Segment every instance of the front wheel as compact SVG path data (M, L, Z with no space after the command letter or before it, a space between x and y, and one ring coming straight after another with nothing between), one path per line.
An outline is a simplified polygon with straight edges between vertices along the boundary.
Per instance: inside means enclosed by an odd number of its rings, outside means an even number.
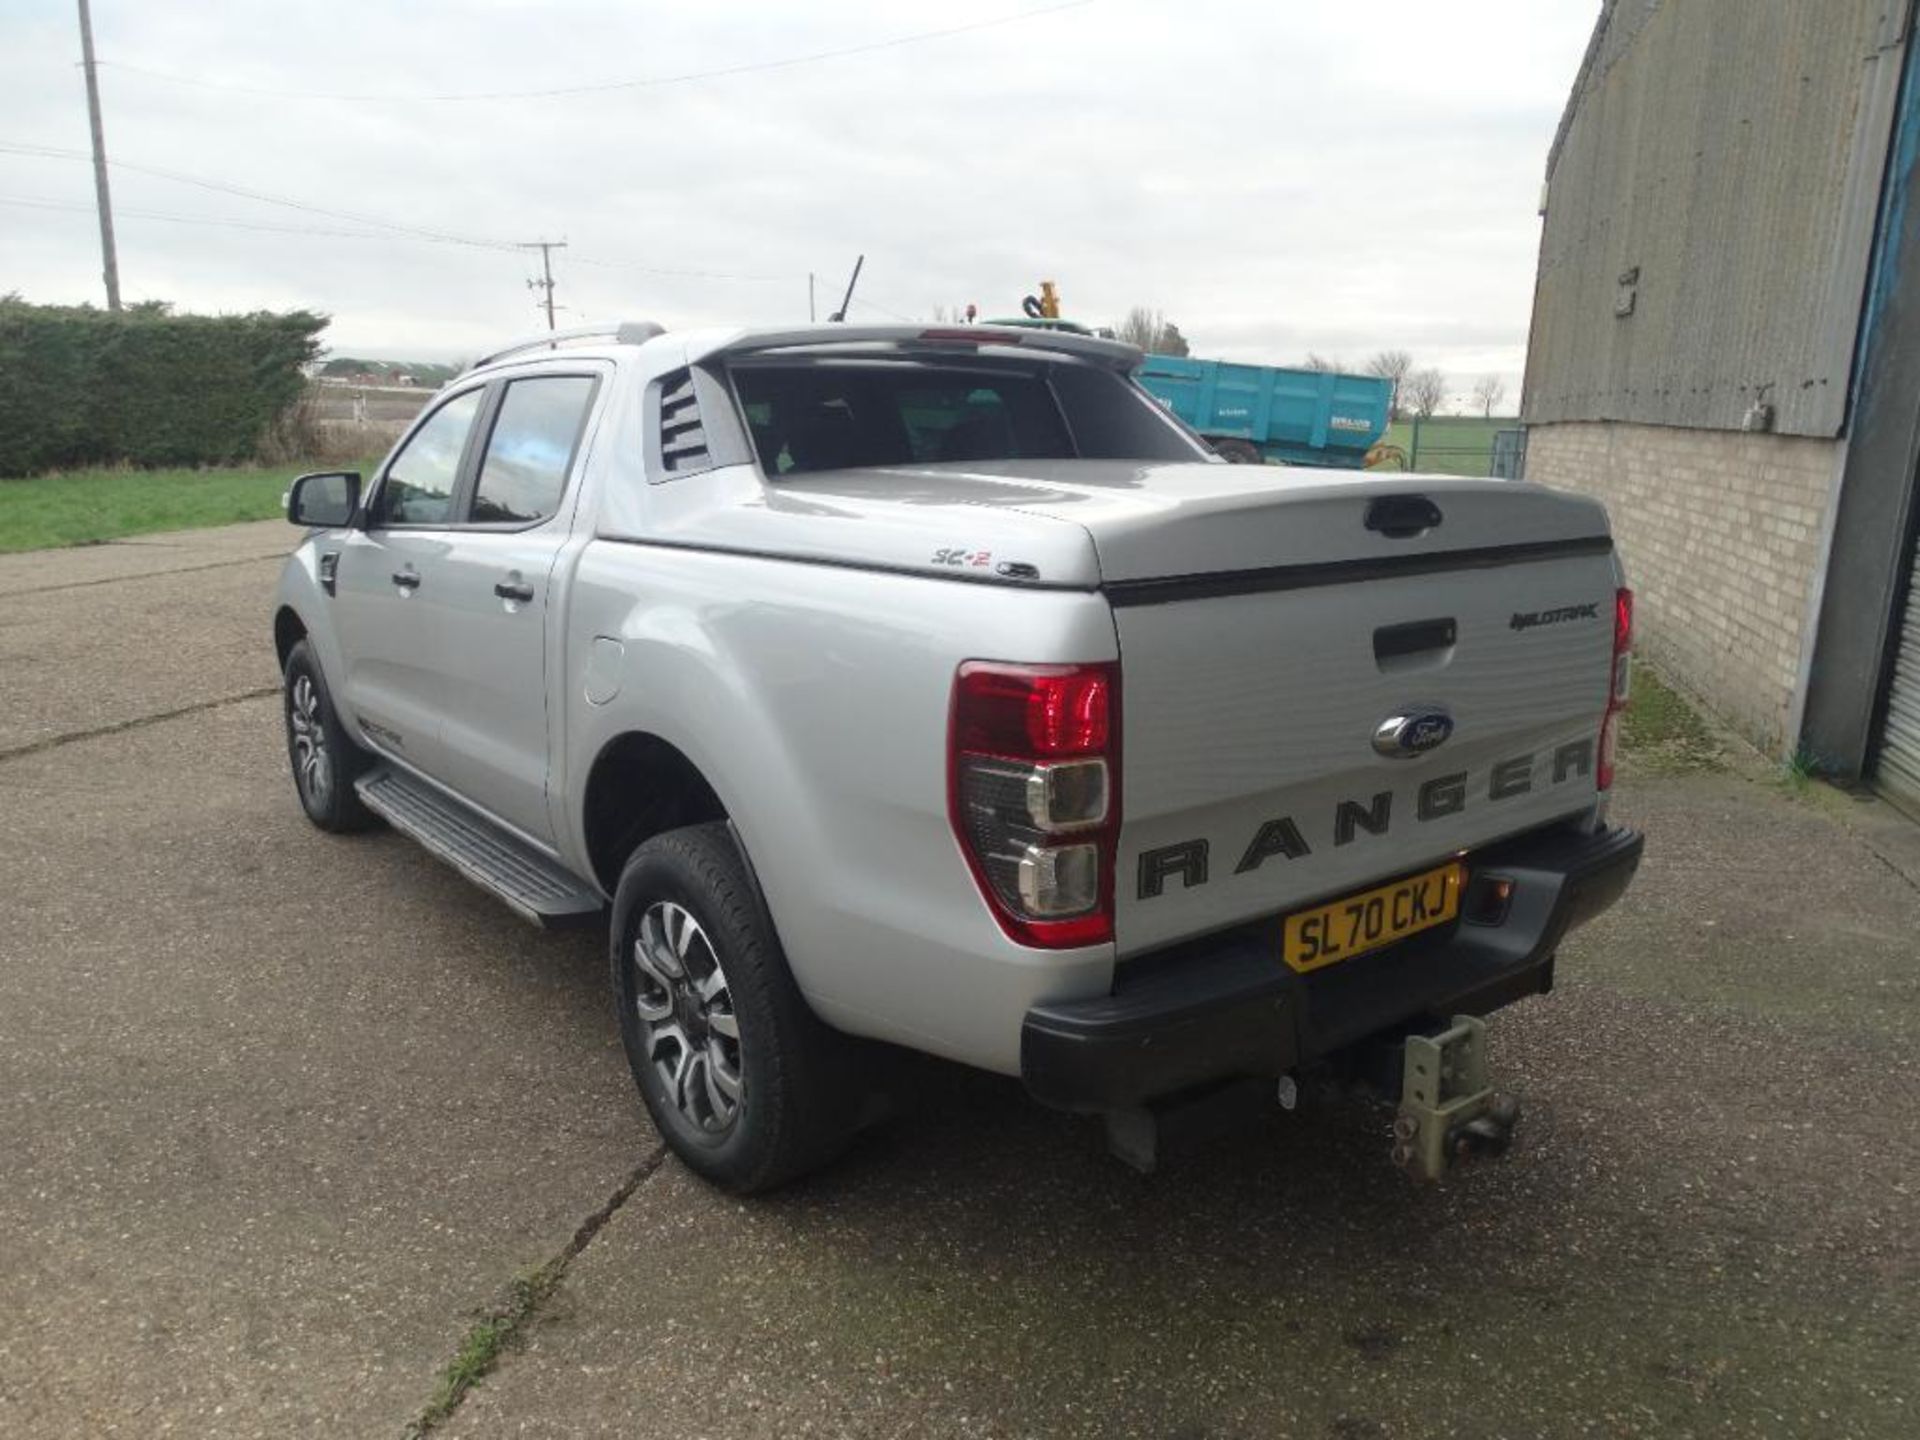
M366 769L368 755L347 736L308 642L302 639L290 650L283 674L283 708L289 759L300 802L310 821L325 831L343 833L365 830L378 821L361 801L353 783Z
M726 824L712 823L672 831L644 843L629 859L617 887L610 934L612 976L622 1038L637 1087L660 1134L683 1162L710 1181L740 1194L769 1189L823 1164L837 1154L856 1129L859 1093L852 1068L852 1045L813 1015L792 979L765 908Z

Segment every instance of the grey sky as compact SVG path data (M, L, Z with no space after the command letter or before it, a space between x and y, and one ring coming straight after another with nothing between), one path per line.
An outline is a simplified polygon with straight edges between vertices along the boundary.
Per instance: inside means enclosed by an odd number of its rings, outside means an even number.
M759 73L561 98L470 102L312 100L162 81L111 62L241 87L394 95L565 87L775 60L1048 8L1059 0L989 0L963 7L846 0L691 7L648 0L425 0L347 5L334 0L94 0L109 147L114 159L487 242L563 236L558 297L579 318L650 316L670 325L805 318L807 271L819 272L823 314L859 250L869 257L856 315L924 317L941 304L1009 314L1042 277L1058 280L1071 316L1104 324L1138 302L1165 310L1204 355L1293 364L1311 349L1357 366L1371 350L1397 345L1446 370L1459 393L1490 370L1518 385L1530 303L1543 158L1596 10L1596 0L1312 0L1098 0L1015 24ZM333 314L333 349L433 359L470 351L534 327L527 255L405 239L221 228L142 217L146 211L342 233L365 227L122 169L114 175L124 293L205 311L308 306ZM79 207L0 205L0 286L43 301L101 300L89 170L83 161L0 152L0 198ZM0 22L0 143L84 151L87 137L73 0L12 0Z

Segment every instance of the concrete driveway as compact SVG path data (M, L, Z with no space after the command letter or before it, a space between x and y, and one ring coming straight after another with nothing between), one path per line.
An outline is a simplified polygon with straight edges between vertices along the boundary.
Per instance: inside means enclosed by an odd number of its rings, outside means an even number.
M1867 807L1707 765L1629 773L1618 811L1650 832L1649 859L1629 903L1565 948L1559 991L1496 1022L1495 1068L1529 1105L1516 1153L1431 1191L1413 1190L1388 1169L1378 1116L1338 1101L1286 1115L1146 1180L1106 1159L1095 1128L1035 1109L1012 1084L930 1064L917 1068L919 1104L824 1177L750 1204L708 1191L660 1153L630 1088L606 1002L601 939L536 933L392 834L338 841L305 825L283 772L266 603L287 530L274 524L0 560L0 808L9 904L0 946L0 1435L389 1435L418 1424L460 1350L484 1362L489 1314L517 1322L513 1343L441 1424L447 1435L940 1436L1912 1435L1920 1402L1920 888Z

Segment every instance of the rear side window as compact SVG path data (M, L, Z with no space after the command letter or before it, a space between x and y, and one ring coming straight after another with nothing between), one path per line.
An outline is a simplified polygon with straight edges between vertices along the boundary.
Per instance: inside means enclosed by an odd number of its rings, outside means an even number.
M1154 400L1136 385L1116 375L1082 366L1059 366L1054 375L1055 390L1076 438L1079 457L1092 459L1191 461L1205 456Z
M460 462L484 392L477 388L451 400L434 413L408 441L389 466L380 503L380 520L391 524L436 526L450 524L453 494L459 473Z
M507 385L482 460L469 518L476 523L534 524L554 514L562 497L596 382L587 376L542 376L512 381Z
M979 372L914 365L742 366L734 375L761 467L771 476L850 468L933 463L1071 457L1075 453L1060 410L1042 376L1017 371Z
M953 362L864 360L737 364L731 373L758 460L769 477L852 468L1082 458L1192 461L1203 456L1128 380L1113 372L1073 363L1010 363L971 359Z

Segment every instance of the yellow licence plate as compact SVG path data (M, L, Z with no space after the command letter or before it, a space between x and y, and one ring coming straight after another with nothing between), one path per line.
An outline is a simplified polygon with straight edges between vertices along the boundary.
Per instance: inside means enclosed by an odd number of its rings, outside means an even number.
M1466 867L1455 862L1418 875L1293 914L1284 921L1283 958L1291 968L1302 974L1380 947L1453 919L1457 915Z

